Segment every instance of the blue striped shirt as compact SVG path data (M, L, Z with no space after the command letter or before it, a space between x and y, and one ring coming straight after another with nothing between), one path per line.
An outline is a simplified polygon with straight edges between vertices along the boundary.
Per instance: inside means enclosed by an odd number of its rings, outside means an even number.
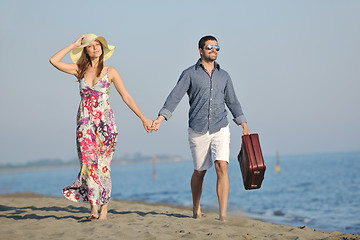
M231 79L228 73L222 69L221 69L219 64L215 62L215 66L211 76L210 75L201 63L201 59L200 58L196 64L183 71L176 85L167 98L165 104L158 114L163 116L167 120L171 118L173 112L183 97L186 92L189 97L189 103L190 107L189 112L189 127L193 130L200 133L205 133L209 131L210 134L218 131L223 127L228 126L227 111L225 108L225 104L233 115L235 124L239 125L243 122L246 122L241 106L236 96Z

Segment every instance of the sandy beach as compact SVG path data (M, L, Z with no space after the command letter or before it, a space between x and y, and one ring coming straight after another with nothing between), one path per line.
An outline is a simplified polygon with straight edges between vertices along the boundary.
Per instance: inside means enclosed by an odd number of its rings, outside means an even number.
M32 193L19 193L15 194L0 195L0 239L76 239L95 239L99 238L106 239L213 239L298 239L360 239L360 235L355 235L338 232L324 232L305 227L298 227L272 224L242 216L242 214L230 215L226 223L219 221L217 212L204 210L202 219L193 219L191 209L183 207L160 204L155 204L133 201L111 200L109 207L108 219L103 221L95 220L88 220L86 217L89 211L88 204L74 203L64 198L51 197Z

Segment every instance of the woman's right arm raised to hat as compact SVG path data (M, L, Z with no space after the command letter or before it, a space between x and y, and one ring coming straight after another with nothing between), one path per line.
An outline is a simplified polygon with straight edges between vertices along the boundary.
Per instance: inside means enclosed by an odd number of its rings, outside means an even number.
M83 35L79 38L73 43L61 50L51 57L50 60L49 60L52 65L61 71L74 75L78 74L77 73L78 68L76 64L72 63L68 63L62 62L62 59L73 49L80 46L83 39L86 35L87 34Z

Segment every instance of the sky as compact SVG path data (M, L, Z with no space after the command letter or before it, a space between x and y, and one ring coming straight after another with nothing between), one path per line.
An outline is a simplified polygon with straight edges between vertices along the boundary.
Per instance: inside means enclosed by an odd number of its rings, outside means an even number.
M206 35L216 36L221 47L217 61L231 76L237 95L247 119L250 130L259 135L264 156L274 156L277 151L282 155L360 151L360 93L360 60L360 0L314 0L202 1L187 0L179 1L166 0L160 1L74 1L6 0L1 3L0 26L1 42L0 47L1 99L2 107L0 122L0 164L13 163L23 163L40 159L56 159L69 160L77 157L75 141L76 115L80 99L78 84L73 76L57 71L48 61L53 54L72 43L83 34L92 33L105 37L110 45L117 46L113 56L105 63L118 69L128 91L148 118L155 119L158 113L183 70L196 63L199 57L197 46L199 39ZM113 85L110 94L110 103L114 111L119 134L115 158L135 154L180 156L191 160L187 137L188 96L184 97L171 118L162 124L158 132L150 134L143 129L141 122L124 103ZM231 136L230 157L235 158L240 150L242 129L233 122L229 112ZM71 62L68 54L63 61Z

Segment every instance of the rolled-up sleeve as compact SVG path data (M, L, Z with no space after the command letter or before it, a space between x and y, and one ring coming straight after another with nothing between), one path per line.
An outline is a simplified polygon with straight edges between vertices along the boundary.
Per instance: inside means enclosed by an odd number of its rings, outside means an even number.
M172 114L189 88L190 84L190 78L188 74L184 71L181 75L174 88L169 95L166 100L163 107L162 108L159 112L159 115L162 115L167 120L171 118Z

